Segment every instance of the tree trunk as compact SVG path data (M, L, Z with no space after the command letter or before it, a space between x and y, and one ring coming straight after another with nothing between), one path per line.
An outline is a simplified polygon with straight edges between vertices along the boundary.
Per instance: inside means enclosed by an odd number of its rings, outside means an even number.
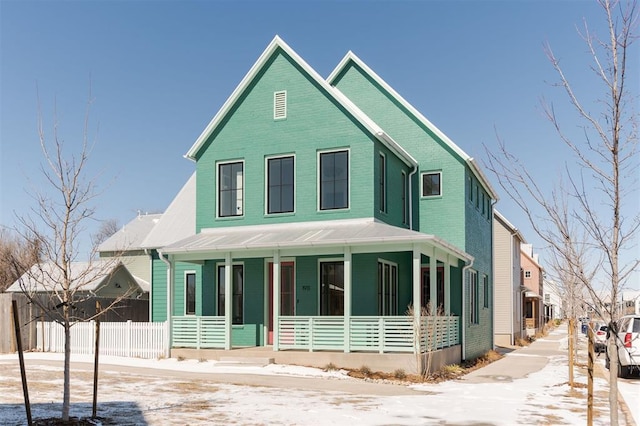
M71 325L67 317L64 321L65 342L64 345L64 364L63 393L62 416L63 421L69 421L70 405L70 367L71 345L71 336L70 327ZM69 307L65 305L63 310L68 311Z

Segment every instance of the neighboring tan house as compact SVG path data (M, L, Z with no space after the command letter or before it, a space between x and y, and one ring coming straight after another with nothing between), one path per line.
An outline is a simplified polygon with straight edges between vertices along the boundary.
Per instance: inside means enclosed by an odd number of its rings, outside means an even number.
M392 371L416 361L415 351L437 350L441 365L479 357L493 348L493 302L492 209L497 196L476 163L350 51L326 81L284 42L276 36L185 155L196 163L196 173L139 246L151 256L152 320L171 322L171 356L214 357L236 348L271 346L271 356L299 356L297 363L322 366L329 362L346 367L368 366ZM415 325L422 324L417 348ZM414 304L429 311L407 310Z
M521 268L521 244L526 243L520 231L495 209L493 214L494 276L494 341L496 346L507 346L516 344L517 339L524 337L523 294Z
M544 321L548 322L552 320L559 320L565 317L562 294L559 286L556 282L546 279L543 280L544 298Z
M530 244L521 244L521 251L522 283L524 287L524 302L523 309L526 332L528 336L532 336L541 330L544 324L543 285L543 268L538 262L538 255L533 253L533 246Z

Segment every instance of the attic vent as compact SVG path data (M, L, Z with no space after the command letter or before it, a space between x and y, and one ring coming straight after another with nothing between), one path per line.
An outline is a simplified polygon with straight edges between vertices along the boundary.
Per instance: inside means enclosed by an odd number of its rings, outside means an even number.
M286 91L279 91L274 93L274 119L285 119L287 111L286 108Z

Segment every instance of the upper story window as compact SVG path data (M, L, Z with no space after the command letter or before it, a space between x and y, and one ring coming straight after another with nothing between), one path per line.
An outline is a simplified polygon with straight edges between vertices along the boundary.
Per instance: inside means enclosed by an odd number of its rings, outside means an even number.
M378 182L379 190L379 194L380 212L387 212L386 187L386 159L385 155L381 153L379 157L379 184Z
M524 273L524 278L531 278L531 271L529 270L525 270Z
M243 170L244 163L241 161L230 163L223 163L218 165L218 217L225 217L242 216L243 214L244 177Z
M473 202L473 179L470 175L468 179L469 195L469 201L472 202Z
M408 190L407 185L407 176L406 172L402 171L401 174L401 194L402 212L402 216L403 224L408 225L409 223L409 210L407 194Z
M283 119L287 118L287 91L278 91L274 93L274 120Z
M287 156L289 157L271 158L267 160L267 214L294 212L294 156Z
M349 207L349 150L341 150L343 151L323 152L319 154L319 175L320 210L342 209Z
M426 173L422 173L422 197L438 196L442 195L441 190L441 172L430 172Z

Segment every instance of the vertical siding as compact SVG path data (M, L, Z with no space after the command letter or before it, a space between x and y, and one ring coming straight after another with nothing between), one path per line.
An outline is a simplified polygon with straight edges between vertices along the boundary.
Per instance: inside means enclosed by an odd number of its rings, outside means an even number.
M502 336L499 340L504 344L512 344L511 337L505 337L512 335L514 308L513 304L514 296L513 292L514 288L512 272L513 272L513 251L514 236L512 236L510 231L501 221L494 217L494 257L495 281L494 334L495 332L497 344L498 336Z
M152 262L152 278L153 286L151 306L152 312L152 321L166 321L167 317L167 268L165 263L159 259L156 253L154 251L154 256Z

